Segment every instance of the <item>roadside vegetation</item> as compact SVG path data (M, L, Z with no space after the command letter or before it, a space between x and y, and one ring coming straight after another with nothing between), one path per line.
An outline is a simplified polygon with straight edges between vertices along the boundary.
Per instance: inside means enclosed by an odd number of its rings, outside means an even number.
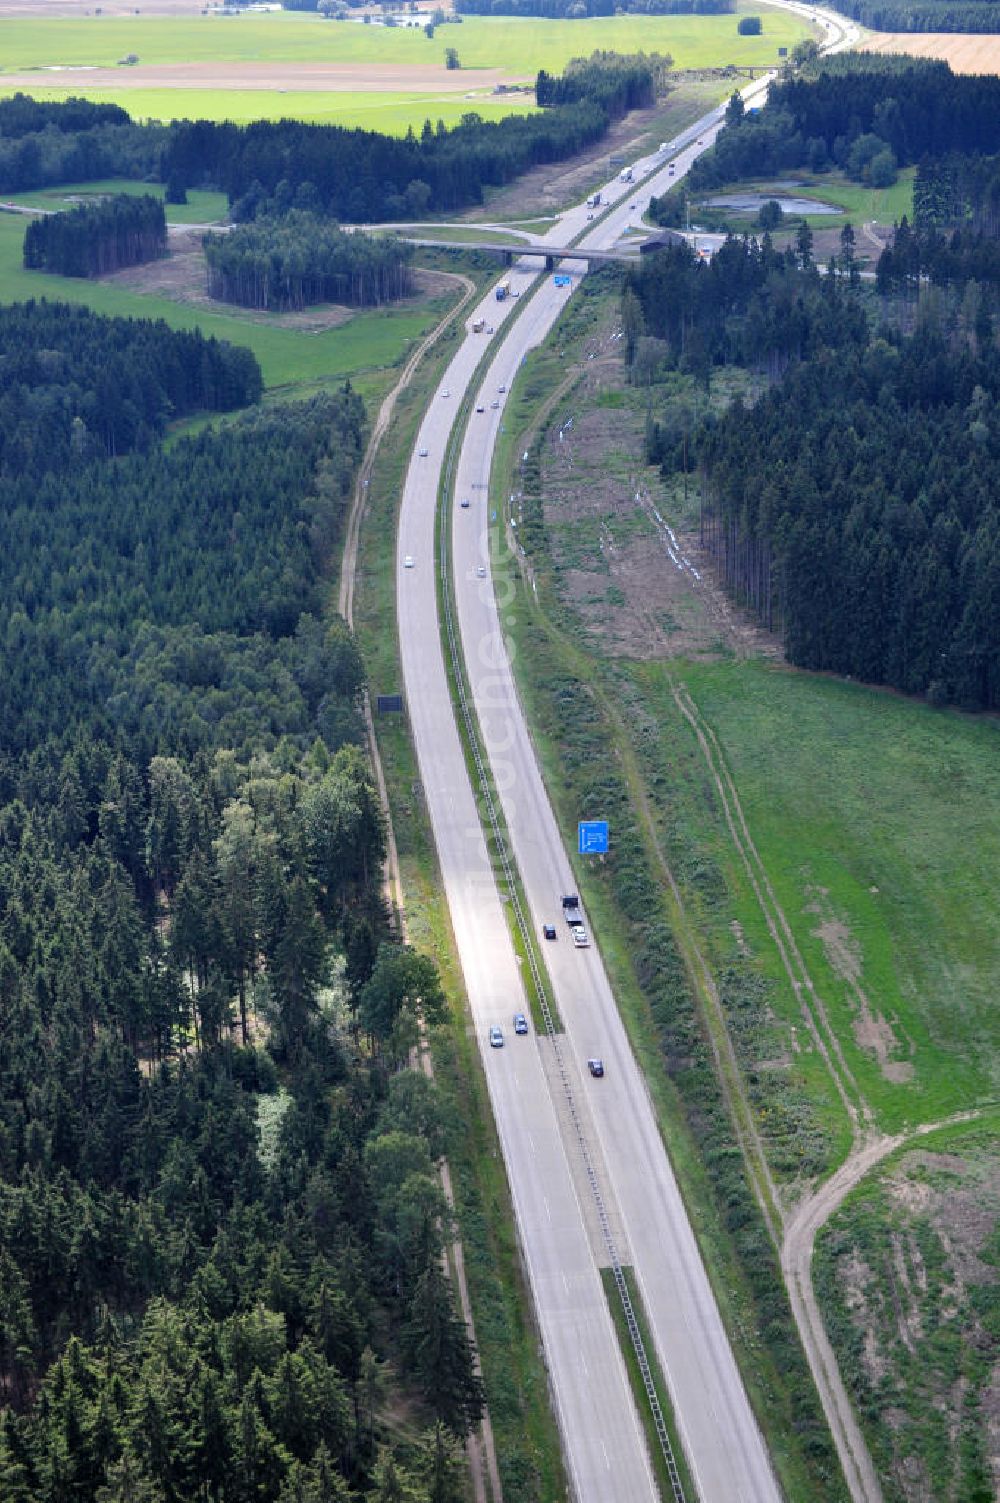
M438 292L418 304L358 313L347 322L324 328L298 328L293 324L282 325L274 317L260 320L207 310L187 300L142 291L115 279L94 281L26 271L21 262L26 219L22 216L0 214L0 297L5 301L22 301L44 297L78 303L102 314L163 319L176 329L196 330L250 348L260 363L266 390L281 397L297 389L315 390L351 378L368 397L385 388L389 371L402 357L409 346L438 321L449 297Z
M627 1026L649 1081L671 1156L749 1390L789 1496L843 1497L838 1470L782 1289L774 1248L735 1139L742 1137L714 1063L721 1044L698 975L698 933L668 885L652 802L664 774L645 782L632 719L645 720L644 744L655 728L629 687L623 696L622 661L581 636L578 609L567 608L566 590L613 623L619 599L608 563L634 534L627 522L635 503L589 512L587 498L609 490L631 497L645 469L640 453L644 396L620 393L621 377L609 383L615 291L599 291L603 277L590 277L540 352L530 356L514 387L493 478L496 499L517 493L516 555L509 560L516 594L510 648L558 819L567 832L585 815L610 818L614 854L606 864L573 863ZM549 533L543 508L550 482L549 462L574 453L572 478L573 518ZM581 392L590 378L602 384L597 410L612 425L581 470L578 435L588 419ZM689 849L685 875L721 903L721 874ZM728 994L733 1009L752 1003L754 978L734 976ZM648 549L652 518L639 516L634 532Z
M756 471L759 438L742 446L741 471L756 475L748 490L714 468L714 459L802 377L828 341L863 339L871 316L905 362L929 335L942 360L964 348L979 312L977 381L993 359L995 291L983 283L974 308L966 287L990 262L989 159L962 200L977 217L959 240L905 236L880 273L881 302L858 284L853 236L840 236L833 278L814 277L809 236L800 234L755 293L758 266L701 268L681 249L650 260L630 280L617 329L601 309L598 279L589 277L541 353L519 375L495 482L498 496L514 496L507 532L524 585L511 644L557 812L569 831L578 817L611 816L613 858L598 871L577 871L650 1080L665 1066L671 1089L656 1098L713 1270L737 1249L746 1283L730 1271L724 1282L744 1295L722 1303L738 1333L753 1328L754 1268L826 1177L880 1133L910 1132L994 1102L998 1037L989 1011L1000 968L1000 937L983 877L1000 859L1000 800L995 720L939 710L853 683L788 671L761 595L754 547L726 552L712 510L723 491L745 519L760 500L774 510L780 470ZM890 1467L901 1497L920 1497L921 1478L957 1475L976 1497L993 1422L991 1368L978 1360L991 1331L976 1302L961 1304L926 1362L947 1445L915 1435L891 1407L917 1366L857 1374L857 1342L869 1342L843 1265L852 1256L843 1237L818 1284L846 1379L879 1468ZM706 1126L717 1112L743 1151L742 1201ZM661 913L672 947L645 968L644 940L651 912ZM710 1223L692 1163L700 1157L727 1213ZM727 268L727 317L719 322L700 297ZM933 265L942 287L915 311L916 265ZM870 1281L881 1319L889 1319L888 1265L883 1258ZM719 576L753 607L761 627L725 598L705 543L714 546ZM935 203L957 171L923 172ZM769 1318L758 1365L779 1340L780 1319ZM941 608L950 594L927 583L920 607ZM674 976L667 1027L657 1009L657 993ZM795 450L795 421L782 425L783 461ZM871 402L862 421L874 430L890 415ZM915 1419L929 1387L916 1382L907 1412ZM794 320L779 283L786 275L797 288ZM983 499L981 541L989 546L992 501ZM770 1390L771 1443L784 1427ZM939 496L969 496L968 486L945 481ZM881 1191L857 1191L875 1219ZM759 1367L747 1380L755 1395L768 1383ZM788 1351L778 1344L778 1367L793 1371ZM946 379L939 394L945 410L955 384ZM747 1220L724 1229L735 1205Z
M433 1029L432 1050L440 1092L449 1104L456 1129L447 1139L459 1226L476 1323L479 1353L505 1499L510 1503L563 1496L566 1484L529 1297L520 1269L510 1197L479 1060L477 1041L468 1028L465 1009L455 1006L446 1026ZM395 421L378 452L361 539L356 625L373 695L399 690L399 668L395 637L395 519L402 479L421 412L454 349L455 333L446 334L400 399ZM411 942L434 956L450 997L462 998L463 985L445 900L440 888L433 838L422 802L415 759L404 720L393 714L376 718L379 751L388 789Z

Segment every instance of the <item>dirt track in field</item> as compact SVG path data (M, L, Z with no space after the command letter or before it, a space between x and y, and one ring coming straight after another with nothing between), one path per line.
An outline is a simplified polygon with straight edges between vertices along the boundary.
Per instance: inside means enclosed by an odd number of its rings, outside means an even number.
M920 58L939 59L947 61L955 73L970 74L1000 74L1000 35L981 35L950 33L888 33L871 36L862 46L864 50L885 54L908 54Z
M186 62L103 68L47 68L0 75L4 87L37 88L40 84L57 85L73 83L89 89L181 89L375 93L479 93L511 79L497 69L476 69L473 73L446 69L443 64L414 66L347 63Z

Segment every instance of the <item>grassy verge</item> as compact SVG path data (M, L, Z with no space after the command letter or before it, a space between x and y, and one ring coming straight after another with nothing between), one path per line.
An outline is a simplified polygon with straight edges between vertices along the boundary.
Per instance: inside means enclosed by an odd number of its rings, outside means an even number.
M715 1064L710 1032L657 862L652 833L635 811L646 796L623 710L621 665L587 649L577 621L566 616L552 577L538 508L532 506L532 426L539 393L555 391L588 341L602 295L595 281L572 300L552 336L519 373L507 411L507 428L494 471L493 492L498 498L522 489L519 539L529 549L528 567L517 578L510 647L545 779L560 823L568 829L580 808L603 811L613 821L613 856L601 866L575 861L576 872L633 1046L640 1060L734 1349L786 1492L791 1498L840 1499L844 1494L835 1458L802 1353L770 1239L750 1185ZM528 466L513 464L528 449Z
M498 230L469 228L462 225L424 225L416 223L409 227L409 232L414 238L469 243L483 242L516 248L524 245L523 237Z
M601 1268L602 1283L624 1357L637 1409L643 1422L648 1448L661 1497L665 1503L672 1503L674 1490L656 1431L638 1362L628 1329L624 1310L612 1269ZM647 1319L632 1269L627 1267L622 1270L665 1423L686 1503L695 1503L698 1498L679 1436L668 1390L655 1354Z
M382 717L376 728L392 809L412 942L436 956L452 1007L450 1024L435 1030L432 1045L438 1083L449 1104L452 1123L448 1150L482 1363L506 1503L565 1498L566 1481L527 1289L522 1279L506 1178L467 1007L446 904L441 892L432 835L420 795L417 768L406 725L398 717ZM395 522L402 479L419 420L439 371L454 348L454 335L445 337L398 406L396 419L381 449L372 479L369 513L362 531L356 627L373 694L399 688L400 678L395 632Z

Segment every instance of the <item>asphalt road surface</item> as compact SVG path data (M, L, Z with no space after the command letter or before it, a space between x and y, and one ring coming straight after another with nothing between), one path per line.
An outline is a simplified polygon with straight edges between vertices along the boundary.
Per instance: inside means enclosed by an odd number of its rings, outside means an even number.
M491 293L472 314L495 328L494 354L479 389L454 476L452 526L454 596L468 675L536 933L544 921L557 924L558 940L543 947L556 1004L565 1032L561 1054L622 1262L634 1270L701 1503L779 1503L780 1491L734 1360L641 1076L631 1052L597 947L577 951L561 918L560 895L574 886L563 840L547 797L513 683L503 631L504 600L496 599L490 568L489 473L506 397L525 353L545 337L578 279L580 264L567 260L568 289L526 262L511 269L512 288L523 295L541 283L517 319L518 297L497 304ZM620 1503L657 1496L648 1455L597 1269L608 1261L550 1041L513 1035L513 1012L530 1012L455 724L439 629L434 560L436 495L455 412L485 351L485 336L469 334L447 369L421 425L402 497L397 550L397 599L404 686L422 781L510 1186L574 1495L581 1503ZM724 112L719 108L634 169L635 183L609 182L586 245L609 248L638 219L650 194L663 192L714 139ZM587 230L589 210L581 204L564 214L545 238L562 245ZM605 1060L605 1079L591 1079L585 1061L594 1054ZM490 1048L487 1031L495 1024L504 1029L504 1047ZM767 87L763 79L743 93L752 101Z

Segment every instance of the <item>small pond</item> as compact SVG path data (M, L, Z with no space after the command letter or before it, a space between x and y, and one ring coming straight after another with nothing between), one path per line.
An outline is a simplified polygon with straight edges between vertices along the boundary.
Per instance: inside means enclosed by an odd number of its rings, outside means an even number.
M757 213L763 205L774 197L785 215L837 215L844 212L840 206L802 197L783 197L753 193L716 195L703 201L706 207L723 208L746 213Z

